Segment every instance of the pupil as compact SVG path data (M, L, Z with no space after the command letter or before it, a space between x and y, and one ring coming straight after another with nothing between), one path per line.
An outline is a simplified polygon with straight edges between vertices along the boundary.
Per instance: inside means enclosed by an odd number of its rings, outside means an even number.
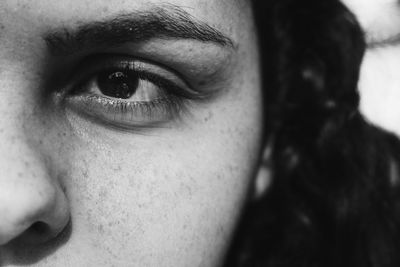
M138 76L134 74L126 72L120 71L108 71L99 74L97 80L97 84L101 93L107 96L115 98L126 99L130 98L136 91L138 86L139 80Z

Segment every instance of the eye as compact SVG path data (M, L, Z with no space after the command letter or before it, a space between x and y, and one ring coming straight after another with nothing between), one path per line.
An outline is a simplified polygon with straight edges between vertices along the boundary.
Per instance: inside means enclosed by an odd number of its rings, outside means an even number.
M66 99L67 106L79 113L106 125L110 125L122 128L130 128L156 125L169 122L180 118L181 114L192 99L200 97L199 93L189 87L185 81L172 71L164 67L148 62L127 57L107 56L89 60L84 63L78 69L74 78L75 82L68 91Z
M149 73L140 73L139 70L127 68L123 69L112 69L104 71L101 71L85 81L83 85L80 86L81 93L85 92L93 95L102 96L119 101L139 104L139 103L143 104L147 102L161 101L171 97L167 94L173 94L172 90L177 90L174 85L167 81L162 82L161 78L153 76Z

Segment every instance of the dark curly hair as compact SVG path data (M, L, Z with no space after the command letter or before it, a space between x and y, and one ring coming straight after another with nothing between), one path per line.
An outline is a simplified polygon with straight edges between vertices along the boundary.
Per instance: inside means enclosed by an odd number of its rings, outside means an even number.
M254 10L259 32L263 66L265 110L267 136L266 142L272 149L270 166L273 172L273 183L265 196L248 204L230 253L227 258L226 266L305 267L389 267L400 266L400 201L399 197L400 143L397 137L368 123L358 111L359 98L357 87L360 66L365 48L363 34L355 18L339 0L253 0Z

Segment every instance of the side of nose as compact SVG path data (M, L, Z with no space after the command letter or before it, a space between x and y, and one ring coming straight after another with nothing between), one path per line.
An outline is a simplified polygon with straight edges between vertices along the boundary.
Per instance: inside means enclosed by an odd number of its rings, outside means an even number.
M65 227L69 220L69 208L66 196L57 177L53 177L52 173L44 160L32 150L25 149L16 153L7 154L0 148L0 246L4 245L13 240L29 243L39 243L44 242L58 235Z

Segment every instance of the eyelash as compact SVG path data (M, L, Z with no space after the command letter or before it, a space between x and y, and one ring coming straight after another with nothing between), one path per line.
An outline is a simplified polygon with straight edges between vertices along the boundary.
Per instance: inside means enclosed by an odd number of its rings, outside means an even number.
M171 71L152 63L142 61L128 57L112 56L100 56L93 60L89 60L80 67L76 73L78 74L73 80L78 81L68 91L66 98L71 107L80 112L101 123L122 128L154 126L171 121L179 119L183 112L187 110L187 105L191 100L202 97L197 91L193 90L176 74ZM132 98L141 89L140 86L147 83L151 83L157 90L157 98L149 101L129 101L104 95L96 94L92 92L88 92L89 85L95 83L97 87L99 75L104 71L128 73L136 75L139 82L136 87L138 90L133 93Z

